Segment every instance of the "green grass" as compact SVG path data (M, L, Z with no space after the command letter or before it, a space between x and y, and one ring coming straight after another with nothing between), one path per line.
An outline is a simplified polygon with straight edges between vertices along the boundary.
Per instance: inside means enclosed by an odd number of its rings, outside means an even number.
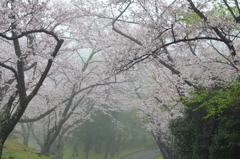
M28 159L26 158L33 159L50 159L49 157L43 156L38 153L39 152L33 149L29 148L28 148L19 143L16 139L10 138L9 140L8 138L4 145L4 149L5 153L3 153L2 158L3 159ZM131 143L128 141L123 145L120 153L115 155L113 158L108 157L108 159L120 159L125 156L132 153L143 150L155 147L152 141L147 142L143 142L139 140L138 140L133 143ZM105 146L102 147L102 153L100 154L96 154L92 149L89 153L89 158L87 159L103 159L105 150L104 151ZM69 146L65 146L63 159L71 159L72 149L72 145L67 145ZM85 155L86 154L82 151L83 149L82 145L78 148L79 156L74 158L80 159L84 159ZM161 158L156 158L159 159L163 159Z
M50 158L40 155L36 150L28 148L19 143L16 139L7 139L4 145L4 149L3 150L8 153L3 153L2 155L2 159L20 159L50 159Z
M163 159L163 157L161 156L156 157L158 158L154 158L157 159Z

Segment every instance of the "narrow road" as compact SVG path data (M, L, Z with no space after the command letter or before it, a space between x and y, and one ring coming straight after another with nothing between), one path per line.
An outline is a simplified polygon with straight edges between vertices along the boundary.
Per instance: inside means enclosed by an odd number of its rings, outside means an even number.
M122 158L123 159L153 159L158 156L162 154L160 153L159 149L152 149L150 150L146 150L138 152L132 154Z

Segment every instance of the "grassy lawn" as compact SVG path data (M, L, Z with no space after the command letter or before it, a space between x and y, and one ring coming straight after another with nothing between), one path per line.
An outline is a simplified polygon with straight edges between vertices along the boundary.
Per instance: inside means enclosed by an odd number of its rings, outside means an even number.
M161 156L156 157L158 158L154 158L157 159L163 159L163 157Z
M39 155L37 151L33 149L27 148L21 144L15 139L7 139L7 140L4 145L4 149L3 149L5 153L3 153L2 158L3 159L35 159L50 159L50 158L40 155Z
M39 154L36 150L29 148L26 147L21 144L15 139L10 138L9 140L8 138L4 145L4 152L2 156L2 159L50 159L49 157L43 156ZM120 153L115 155L113 158L108 157L108 159L120 159L125 156L134 152L151 148L155 147L152 141L148 142L135 141L134 143L126 142L122 147L122 149ZM95 153L92 149L89 153L89 158L87 159L103 159L105 150L105 146L102 147L102 152L99 154ZM63 159L71 159L72 149L72 145L67 145L69 146L65 146ZM74 158L80 159L84 159L85 155L86 154L82 151L84 147L80 147L78 148L79 156ZM159 159L163 159L161 158L156 158Z

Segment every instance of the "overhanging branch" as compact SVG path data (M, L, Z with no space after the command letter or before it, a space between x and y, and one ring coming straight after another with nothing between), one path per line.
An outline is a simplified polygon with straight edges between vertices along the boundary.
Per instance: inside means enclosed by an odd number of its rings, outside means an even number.
M29 119L21 119L20 118L19 123L25 123L34 122L39 120L43 118L52 112L58 107L56 105L55 107L42 114L35 118Z
M125 37L128 39L129 39L134 42L141 46L143 45L141 42L134 38L129 35L126 34L121 31L115 27L115 23L123 14L128 8L131 4L133 2L130 1L129 3L123 11L121 11L121 12L117 17L117 18L112 21L112 29L116 32Z

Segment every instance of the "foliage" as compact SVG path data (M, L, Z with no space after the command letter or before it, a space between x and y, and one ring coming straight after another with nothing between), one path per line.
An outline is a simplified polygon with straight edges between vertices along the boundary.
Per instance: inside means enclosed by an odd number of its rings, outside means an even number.
M105 142L104 141L108 136L111 130L111 126L112 124L110 119L109 116L106 115L100 112L98 112L96 113L98 114L93 117L93 121L87 121L82 125L80 126L78 130L74 132L73 137L74 135L75 140L78 140L82 142L85 142L91 145L101 142Z
M198 125L197 121L190 115L188 113L184 113L183 117L179 117L175 119L172 120L169 125L171 133L172 133L175 138L176 150L179 159L189 159L198 158L198 152L200 148L201 144L201 140L202 136L201 133L201 129Z
M200 19L199 15L194 12L191 12L191 13L185 16L181 19L182 21L183 22L184 22L189 25L195 25L197 21L201 20Z
M238 84L233 84L225 86L222 87L216 86L199 90L196 92L191 92L190 95L192 97L184 99L188 101L185 104L186 108L197 110L200 109L206 109L207 113L205 117L203 118L208 118L213 116L217 114L219 115L225 112L232 113L238 109L240 91L240 85ZM196 108L191 107L194 103L198 105Z
M210 148L210 159L217 159L215 158L222 159L235 159L239 158L240 154L239 150L240 148L240 116L238 115L234 116L230 116L222 117L219 119L219 124L218 128L215 132L214 136L212 140L212 144Z
M190 90L194 90L191 97L186 99L185 105L190 111L195 110L200 117L201 121L207 121L219 115L234 114L238 111L239 86L233 85L213 89L212 85L216 83L230 84L239 74L239 36L240 10L238 1L228 0L201 0L178 0L171 2L164 0L90 0L86 1L80 0L59 1L51 0L6 0L1 2L0 39L1 46L0 61L0 142L0 152L2 144L24 113L24 119L30 121L42 120L36 124L39 128L37 132L44 134L43 153L48 154L53 143L59 137L63 144L74 130L85 121L92 120L91 115L98 111L106 112L111 111L122 111L137 110L138 119L142 119L147 129L157 134L161 132L163 136L168 133L168 121L179 113L180 102L173 103L169 102L188 94ZM88 128L85 124L83 128L89 129L82 138L86 139L88 135L91 140L98 140L105 137L93 135L92 131L97 131L98 125L91 124ZM127 79L119 73L130 69L128 77L135 77L142 80ZM140 98L132 97L135 90ZM125 82L133 82L130 87ZM205 89L199 89L198 85L202 85ZM100 128L99 135L103 135ZM161 108L167 111L162 112ZM89 57L85 58L88 53Z
M240 124L239 115L240 111L239 106L239 95L240 91L239 89L239 85L230 85L227 87L215 87L201 90L190 94L192 95L189 101L185 103L186 106L183 115L175 119L170 122L170 129L176 140L177 152L179 159L185 159L198 158L205 140L207 140L204 134L206 129L206 125L208 125L207 129L211 129L210 125L216 121L213 131L208 137L210 142L208 146L209 152L209 159L217 159L215 158L224 159L231 159L239 157L240 139L239 137L240 133Z
M209 147L210 152L209 159L234 159L239 158L240 138L240 123L239 116L227 116L225 117L221 117L217 120L219 120L219 125L217 129L216 129L212 138L212 143ZM179 159L187 159L198 158L198 157L202 143L203 138L202 137L201 127L200 127L195 119L186 112L183 117L179 117L171 121L170 126L171 131L173 134L176 140L177 152ZM209 118L204 120L210 120Z

